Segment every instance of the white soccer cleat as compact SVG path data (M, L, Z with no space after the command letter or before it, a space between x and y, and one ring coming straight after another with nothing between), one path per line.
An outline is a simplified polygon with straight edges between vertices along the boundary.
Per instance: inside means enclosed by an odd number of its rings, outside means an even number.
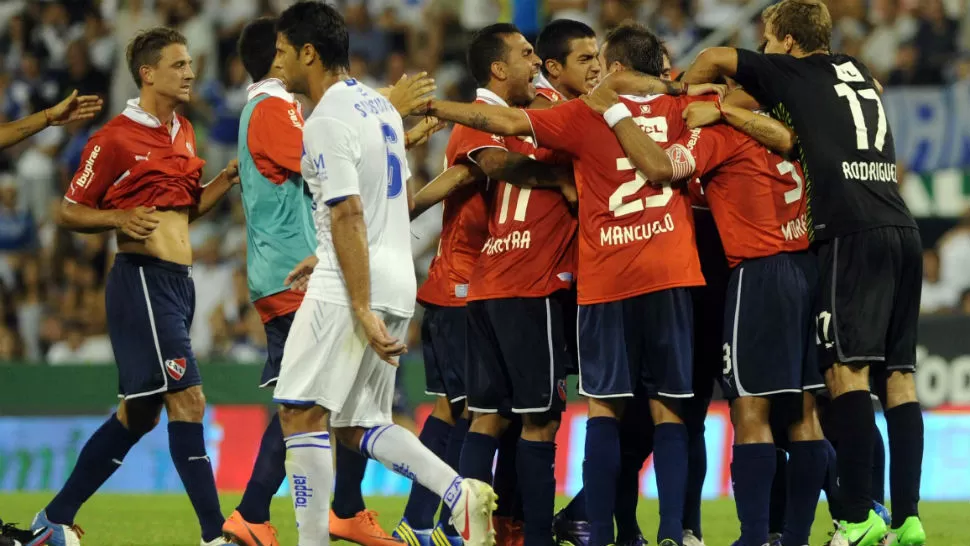
M207 542L203 540L200 540L200 546L216 546L231 545L231 542L226 541L224 537L221 536Z
M683 538L682 542L683 546L705 546L704 542L701 539L694 535L693 531L689 529L685 529L683 532Z
M466 546L496 546L495 531L492 524L492 515L497 506L497 496L489 485L481 481L462 477L460 484L460 495L452 510L451 523L459 533Z

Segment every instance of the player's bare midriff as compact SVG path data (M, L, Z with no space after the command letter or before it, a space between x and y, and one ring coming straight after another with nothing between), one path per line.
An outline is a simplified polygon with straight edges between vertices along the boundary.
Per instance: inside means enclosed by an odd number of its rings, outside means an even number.
M183 265L192 265L192 249L189 236L189 216L188 209L183 209L157 210L153 214L159 221L158 225L148 238L144 240L134 240L118 230L118 248L120 252L132 253L148 255L167 261Z

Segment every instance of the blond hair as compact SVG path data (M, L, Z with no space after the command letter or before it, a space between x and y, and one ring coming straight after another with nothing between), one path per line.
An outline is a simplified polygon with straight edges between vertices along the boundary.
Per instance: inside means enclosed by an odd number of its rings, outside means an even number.
M768 7L762 13L762 19L766 25L770 25L771 30L777 39L782 40L789 34L802 51L806 53L822 50L829 51L832 32L832 19L827 7L821 0L784 0Z

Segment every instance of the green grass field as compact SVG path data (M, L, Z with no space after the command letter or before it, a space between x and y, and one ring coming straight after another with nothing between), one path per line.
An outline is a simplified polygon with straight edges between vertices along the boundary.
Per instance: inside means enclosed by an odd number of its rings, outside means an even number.
M187 497L179 495L104 495L95 496L82 510L76 522L86 531L82 543L93 546L196 546L199 542L197 523ZM920 504L930 546L970 546L970 526L966 525L969 512L967 503L926 503ZM709 546L728 546L737 538L738 526L733 500L705 501L703 514L705 543ZM35 512L49 500L50 494L18 493L0 495L0 516L5 521L29 523ZM279 530L281 546L296 545L296 535L289 498L276 498L272 508L273 519ZM403 510L405 499L400 497L375 497L367 499L369 507L379 512L382 525L389 530L396 524ZM641 529L653 545L657 510L656 500L641 499L639 510ZM822 504L817 513L811 544L816 545L824 543L831 528L826 507ZM239 496L227 495L222 497L223 512L231 512L238 502ZM559 502L563 505L567 499L560 497Z

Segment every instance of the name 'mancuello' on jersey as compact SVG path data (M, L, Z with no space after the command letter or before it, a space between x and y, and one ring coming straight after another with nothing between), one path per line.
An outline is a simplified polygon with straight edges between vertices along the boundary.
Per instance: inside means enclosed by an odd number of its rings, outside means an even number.
M704 285L696 247L690 202L685 189L668 186L655 188L636 170L602 116L591 109L581 100L576 99L546 109L525 111L530 119L536 146L565 152L572 157L579 199L578 301L581 305L615 301L670 288ZM652 96L648 97L620 97L632 113L635 121L649 136L662 145L683 131L682 111L693 99L685 97Z
M349 298L332 239L332 222L331 207L350 196L359 196L363 207L368 243L371 284L371 307L399 317L410 317L414 312L416 281L411 251L406 181L410 176L406 155L402 120L393 105L376 91L353 79L336 82L326 91L304 125L302 173L313 197L312 209L317 235L316 254L319 261L310 278L306 298L349 306Z

